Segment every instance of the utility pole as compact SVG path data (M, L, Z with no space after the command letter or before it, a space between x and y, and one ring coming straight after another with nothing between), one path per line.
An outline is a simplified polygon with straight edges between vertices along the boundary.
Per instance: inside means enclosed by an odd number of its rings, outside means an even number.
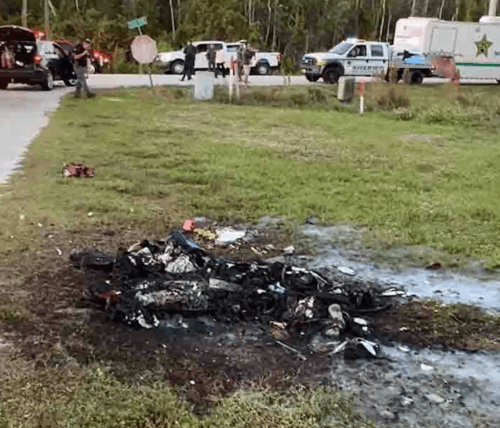
M44 0L44 4L45 24L45 34L46 40L50 40L50 31L49 12L49 0Z
M488 15L491 16L496 16L497 0L490 0L489 7L489 11Z
M22 5L22 26L26 28L27 28L27 0L23 0Z

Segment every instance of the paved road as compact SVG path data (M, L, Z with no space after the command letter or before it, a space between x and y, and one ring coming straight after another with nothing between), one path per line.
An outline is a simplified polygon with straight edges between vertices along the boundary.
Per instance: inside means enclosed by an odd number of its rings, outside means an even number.
M4 182L12 172L21 159L26 148L33 139L48 122L48 114L56 109L62 96L73 90L57 82L54 90L47 92L41 90L38 86L32 87L24 85L10 85L8 89L0 91L0 183ZM92 75L89 80L89 85L95 89L138 86L150 86L150 80L148 75ZM193 85L193 81L180 82L180 77L176 75L152 75L154 85L175 85L186 86ZM284 79L280 76L250 76L250 85L260 86L283 85ZM290 85L321 85L321 83L309 83L304 76L291 76ZM425 83L441 83L442 79L426 79ZM221 82L227 83L228 79L219 78ZM482 83L477 81L470 81L469 83Z

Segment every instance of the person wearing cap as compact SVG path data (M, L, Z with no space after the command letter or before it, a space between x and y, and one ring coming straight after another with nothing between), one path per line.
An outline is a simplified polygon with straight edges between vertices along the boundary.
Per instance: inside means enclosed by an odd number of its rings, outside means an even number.
M87 84L86 77L88 62L91 56L91 43L89 39L86 39L84 43L76 45L73 49L74 69L77 76L77 81L76 88L75 97L80 97L82 88L85 92L88 98L95 97L95 94L91 92Z

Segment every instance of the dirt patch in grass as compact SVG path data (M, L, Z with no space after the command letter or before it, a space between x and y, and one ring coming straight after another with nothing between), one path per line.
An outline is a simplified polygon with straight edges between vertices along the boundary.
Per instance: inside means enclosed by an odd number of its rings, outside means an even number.
M50 230L47 237L49 244L36 254L20 255L15 268L5 266L4 272L10 277L18 276L17 286L8 290L12 300L21 299L27 309L25 319L10 319L0 324L0 334L7 334L16 348L39 369L67 366L76 363L81 367L99 364L108 367L116 378L129 382L142 382L149 379L163 380L178 390L181 397L194 404L196 412L204 412L212 401L246 386L275 391L284 391L294 384L318 384L327 371L327 355L313 355L304 362L273 344L223 346L177 343L171 339L168 344L149 330L137 330L107 320L107 315L99 308L91 306L82 299L85 284L84 273L73 268L68 257L72 249L90 247L99 248L112 254L120 247L126 248L143 234L138 230L124 232L108 229L86 233ZM279 241L287 237L282 233L272 230L239 247L214 247L214 253L220 256L230 256L249 261L258 257L250 248L263 248L273 242L277 247ZM281 247L269 250L266 256L281 254ZM53 248L61 248L62 256L57 253ZM239 334L245 335L243 325Z
M500 350L500 316L487 313L476 307L463 304L456 304L446 305L432 299L431 301L414 301L378 314L376 318L376 328L379 333L401 342L410 344L418 348L436 346L448 348L472 351L481 350Z

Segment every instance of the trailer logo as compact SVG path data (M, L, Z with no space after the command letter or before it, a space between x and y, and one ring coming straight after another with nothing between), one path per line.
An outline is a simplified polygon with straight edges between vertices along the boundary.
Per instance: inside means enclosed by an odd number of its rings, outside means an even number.
M486 37L486 35L484 35L482 39L479 41L474 43L476 44L477 50L476 57L482 54L486 57L488 57L488 51L492 44L492 42L488 41Z

